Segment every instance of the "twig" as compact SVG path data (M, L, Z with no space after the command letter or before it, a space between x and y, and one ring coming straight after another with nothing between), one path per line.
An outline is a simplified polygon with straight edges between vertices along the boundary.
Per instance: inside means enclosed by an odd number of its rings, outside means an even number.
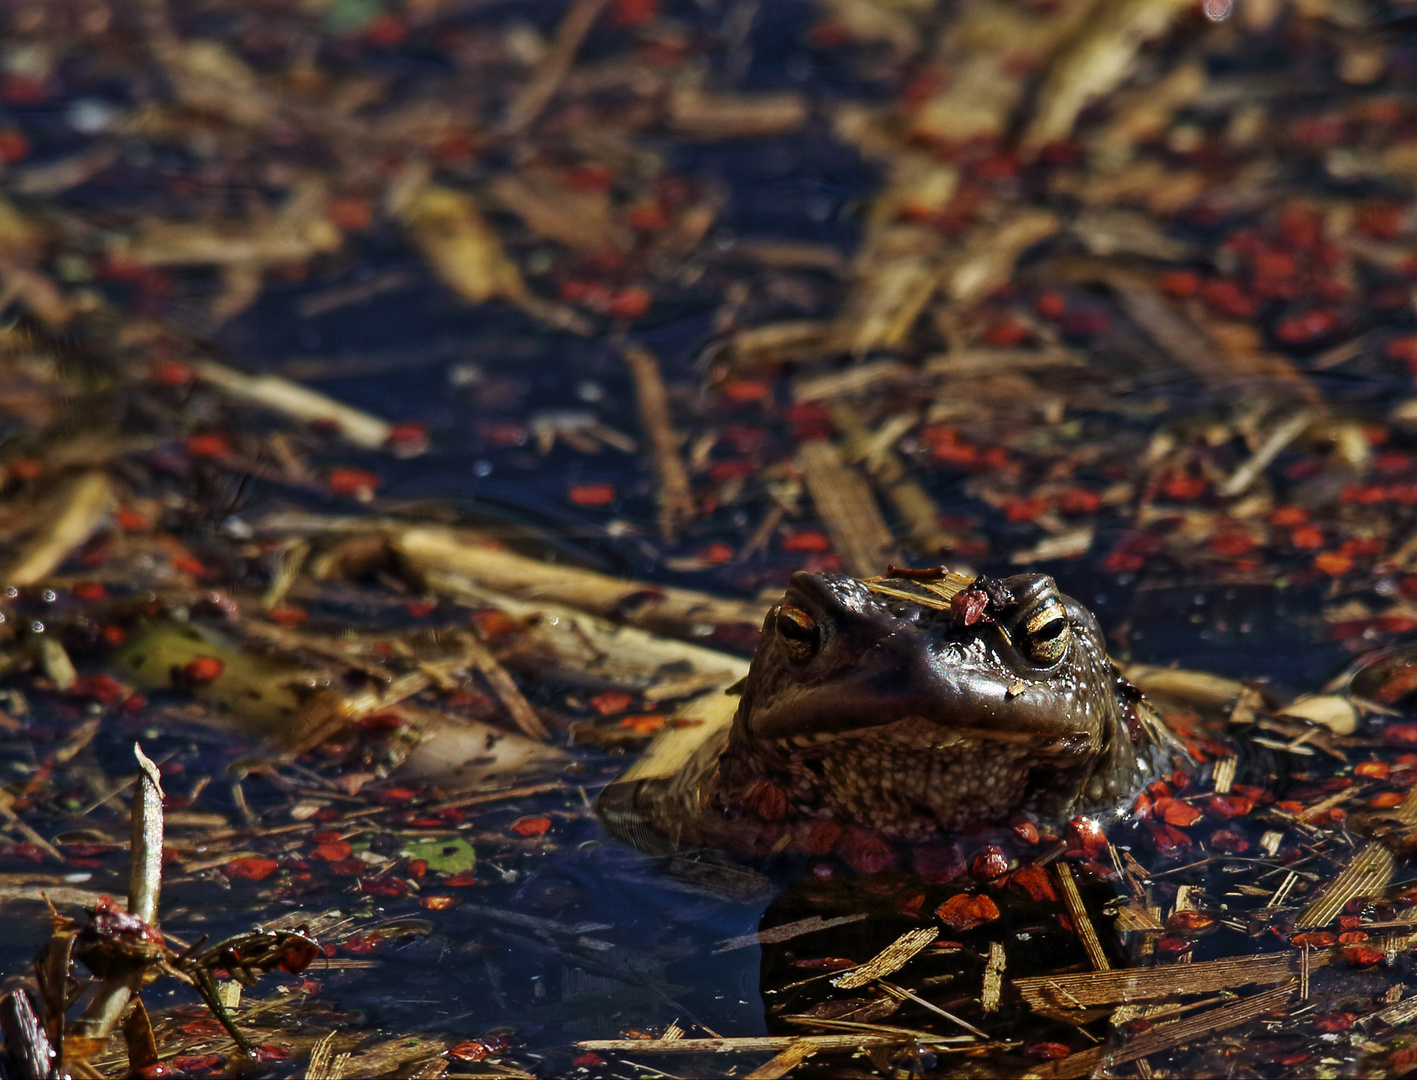
M567 74L584 39L608 0L575 0L558 27L556 37L544 54L531 78L510 105L503 127L507 134L516 134L531 124L550 100Z
M1311 409L1300 409L1276 427L1253 454L1235 470L1233 474L1216 489L1221 497L1234 497L1244 492L1287 446L1302 434L1312 421L1314 414Z
M504 667L481 643L469 637L465 645L474 665L487 681L520 730L529 737L543 743L550 741L551 735L533 708Z

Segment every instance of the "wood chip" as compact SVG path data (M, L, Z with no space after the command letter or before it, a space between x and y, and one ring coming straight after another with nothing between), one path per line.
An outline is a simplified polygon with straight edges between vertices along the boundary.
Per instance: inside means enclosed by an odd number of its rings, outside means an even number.
M1298 973L1299 961L1297 951L1193 963L1182 968L1171 966L1013 979L1012 984L1031 1007L1073 1009L1118 1003L1158 1001L1175 995L1206 994L1252 984L1265 985L1283 981ZM1326 950L1312 955L1312 966L1325 966L1331 962L1333 954Z
M658 359L646 349L635 345L627 345L621 350L634 382L641 426L649 446L658 484L658 519L661 538L667 543L674 543L680 528L694 516L695 508L687 472L679 453L679 438L672 425L667 396Z
M1056 867L1063 897L1076 931L1091 964L1096 971L1104 972L1109 971L1111 967L1069 866L1059 861Z
M888 947L866 962L830 980L833 985L840 989L853 989L863 986L872 981L892 974L902 967L919 952L935 941L939 934L939 927L923 927L905 933Z

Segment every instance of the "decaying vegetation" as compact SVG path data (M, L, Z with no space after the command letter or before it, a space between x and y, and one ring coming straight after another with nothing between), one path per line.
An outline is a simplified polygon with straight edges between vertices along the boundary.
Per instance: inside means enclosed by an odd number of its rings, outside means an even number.
M1412 1069L1417 743L1411 633L1417 626L1417 337L1413 325L1417 113L1408 11L1317 2L824 0L787 18L771 4L582 0L514 12L460 0L283 5L15 0L0 45L0 906L40 954L1 953L0 1032L17 1073L229 1075L247 1058L291 1075L1140 1075L1403 1075ZM1106 606L1118 657L1150 660L1168 595L1262 592L1258 616L1187 608L1217 660L1279 629L1290 596L1312 650L1362 654L1332 685L1297 660L1235 679L1133 663L1126 671L1195 750L1197 769L1156 782L1120 822L1004 822L996 832L901 851L859 831L828 828L791 874L694 857L654 867L601 847L591 797L654 738L658 768L726 718L769 598L797 567L875 575L889 562L990 571L1039 566ZM768 1034L714 1030L714 989L675 983L757 949ZM452 341L390 354L346 348L371 315L389 326L454 325ZM490 513L470 475L534 493L558 535ZM436 993L415 1022L370 1021L370 1002ZM724 934L728 913L772 896L757 932ZM305 356L271 345L292 325Z

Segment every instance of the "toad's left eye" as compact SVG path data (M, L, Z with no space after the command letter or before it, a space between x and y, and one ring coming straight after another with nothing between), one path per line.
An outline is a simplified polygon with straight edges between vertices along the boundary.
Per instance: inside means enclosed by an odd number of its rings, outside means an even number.
M1046 597L1020 621L1020 627L1023 631L1019 645L1023 653L1034 663L1043 666L1050 666L1060 660L1067 650L1071 632L1063 605L1058 595L1051 595Z

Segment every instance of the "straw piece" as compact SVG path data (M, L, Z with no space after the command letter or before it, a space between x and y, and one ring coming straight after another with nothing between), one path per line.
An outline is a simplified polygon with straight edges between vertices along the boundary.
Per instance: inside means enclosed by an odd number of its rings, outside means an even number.
M1060 219L1050 211L1030 209L1021 211L997 225L982 227L971 235L962 256L944 277L942 292L957 305L968 306L980 302L1011 279L1018 258L1026 249L1056 233L1061 226Z
M662 539L667 543L673 543L680 528L695 515L695 509L687 472L679 453L679 438L672 425L666 391L658 359L648 350L636 345L627 345L621 350L634 381L641 425L648 443L659 484L659 526Z
M1325 925L1335 919L1349 901L1360 895L1376 895L1386 888L1396 870L1396 862L1392 851L1381 842L1373 841L1363 847L1320 895L1304 908L1294 922L1297 927L1316 927Z
M1059 862L1056 867L1065 904L1090 962L1095 970L1103 972L1109 971L1111 967L1070 868L1065 863Z
M876 573L883 563L893 560L893 540L868 485L856 471L844 465L835 446L825 439L804 440L799 449L798 458L809 492L847 572L860 578Z
M326 395L276 375L249 375L211 360L197 360L191 366L199 377L229 394L269 408L301 423L320 423L333 425L343 438L355 445L370 449L379 449L387 443L392 426L384 420L335 400Z
M865 462L873 481L877 484L898 515L909 526L911 543L917 549L928 554L941 553L951 547L951 536L939 526L941 511L933 498L889 447L873 447L873 436L856 410L844 404L831 407L832 422L843 438L848 458Z
M989 956L983 976L981 999L982 1010L986 1013L996 1012L1000 1006L1003 974L1006 964L1006 956L1002 943L994 941L990 943Z
M906 932L888 947L866 962L830 980L832 984L840 989L854 989L865 985L874 980L894 973L939 936L939 927L924 927Z
M69 555L99 529L112 507L114 500L113 488L106 474L98 469L82 473L67 491L64 505L41 532L28 543L9 570L0 575L0 581L13 586L35 585L49 577Z
M803 1038L790 1044L771 1059L748 1074L746 1080L778 1080L818 1051L819 1047Z
M866 919L869 914L864 912L846 916L825 918L818 916L812 916L755 933L742 935L724 940L712 951L713 955L757 944L774 944L793 939L803 935L850 924Z
M1217 494L1227 498L1236 496L1244 492L1284 449L1307 429L1315 416L1311 409L1300 409L1274 428L1264 441L1247 460L1237 467L1230 477L1217 487Z
M544 743L550 741L551 734L501 663L480 643L480 642L468 638L463 643L475 666L487 681L520 730L530 738Z
M393 529L389 537L390 548L435 590L476 595L487 589L522 600L545 598L609 619L681 637L706 637L719 627L747 624L755 630L761 625L767 605L756 602L726 599L687 589L621 579L568 565L549 563L487 545L484 537L435 526L414 526Z
M695 87L680 87L669 96L667 122L674 131L696 138L760 138L783 134L802 126L809 114L807 102L803 95L793 92L748 95L742 94L705 93Z
M866 1035L858 1034L686 1039L603 1039L581 1040L575 1044L578 1049L590 1051L623 1051L692 1053L778 1052L794 1044L807 1043L816 1051L847 1049L868 1046L898 1045L912 1040L912 1034L903 1032L899 1035ZM956 1042L959 1036L941 1036L937 1039L915 1039L927 1044Z
M1088 15L1077 32L1059 48L1046 73L1036 99L1039 106L1020 139L1021 150L1030 158L1050 143L1069 137L1079 114L1091 100L1114 89L1131 73L1137 52L1145 42L1166 32L1188 4L1185 0L1106 0L1088 7Z
M1273 984L1288 979L1298 971L1298 953L1284 952L1183 965L1012 979L1013 985L1031 1007L1074 1009L1119 1003L1157 1001L1176 995L1211 993L1252 984ZM1313 966L1327 966L1334 956L1325 950L1312 956Z

